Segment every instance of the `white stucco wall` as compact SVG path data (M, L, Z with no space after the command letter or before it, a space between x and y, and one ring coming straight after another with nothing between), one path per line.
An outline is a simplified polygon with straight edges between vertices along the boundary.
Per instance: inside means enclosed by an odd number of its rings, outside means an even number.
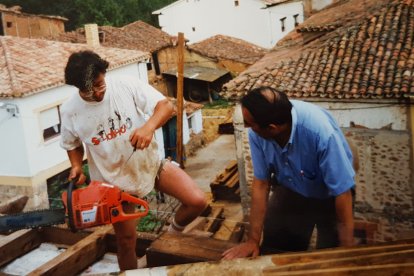
M391 124L392 130L399 130L404 131L408 129L407 121L408 119L407 109L404 105L390 104L385 103L381 104L355 103L339 103L315 102L314 103L329 110L333 115L341 127L349 127L352 120L357 125L373 129L380 129Z
M262 1L258 0L239 0L239 5L235 6L235 0L181 0L167 7L155 12L160 13L158 17L162 30L173 36L182 31L191 44L218 34L231 36L242 39L266 48L270 48L274 46L278 40L294 28L294 20L293 15L299 14L298 21L303 23L303 5L301 1L294 1L287 3L266 8ZM281 24L280 19L286 16L285 25L285 31L281 32Z
M43 135L43 130L40 120L40 112L60 105L74 93L78 93L75 87L65 85L59 87L50 89L24 98L8 100L0 100L2 102L13 103L18 105L19 113L16 117L12 117L6 110L0 108L0 151L0 175L5 176L30 177L34 176L59 164L67 160L67 153L59 146L60 135L44 142ZM147 81L147 71L145 63L138 64L131 64L108 72L107 76L128 75L143 78L143 81ZM160 158L164 158L163 143L162 133L156 137L159 147Z
M201 133L203 129L202 114L201 109L199 109L191 114L189 118L190 121L191 119L192 131L195 134Z

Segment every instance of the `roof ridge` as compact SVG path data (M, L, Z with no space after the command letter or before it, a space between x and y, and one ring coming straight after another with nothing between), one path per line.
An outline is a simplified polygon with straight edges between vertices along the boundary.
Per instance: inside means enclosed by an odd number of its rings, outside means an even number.
M7 41L4 40L8 39L4 36L0 38L0 45L4 50L4 55L6 66L8 72L10 83L10 85L13 91L17 91L17 90L19 87L17 80L16 82L16 77L14 71L12 61L11 63L10 51L7 44Z

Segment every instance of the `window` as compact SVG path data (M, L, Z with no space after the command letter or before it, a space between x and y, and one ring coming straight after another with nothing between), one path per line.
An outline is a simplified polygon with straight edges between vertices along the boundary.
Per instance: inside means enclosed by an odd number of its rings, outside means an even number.
M281 23L281 31L284 32L285 30L285 23L286 17L284 17L280 19Z
M236 0L234 2L234 4L236 7L239 6L239 2L240 1Z
M60 132L61 124L59 106L57 106L40 112L40 124L42 129L44 142L45 141L49 140L60 135Z
M295 27L299 25L299 23L298 18L299 14L295 14L294 16L293 14L294 21L294 25Z
M7 28L11 28L13 24L11 23L13 22L7 22L6 24Z

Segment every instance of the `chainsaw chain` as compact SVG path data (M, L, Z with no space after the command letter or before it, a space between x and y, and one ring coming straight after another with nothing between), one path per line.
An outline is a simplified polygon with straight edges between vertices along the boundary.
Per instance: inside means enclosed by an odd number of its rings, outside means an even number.
M0 216L0 233L7 233L13 231L22 229L35 228L39 227L56 225L65 223L65 209L45 209L41 210L37 210L26 212L8 215Z

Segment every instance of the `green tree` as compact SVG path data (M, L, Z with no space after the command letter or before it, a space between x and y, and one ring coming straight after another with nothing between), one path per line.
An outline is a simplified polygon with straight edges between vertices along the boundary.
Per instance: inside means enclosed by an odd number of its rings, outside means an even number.
M154 26L158 26L158 22L157 17L152 15L152 12L174 2L176 0L0 0L0 4L4 4L8 7L18 5L22 7L23 12L37 14L57 15L69 18L65 25L67 31L73 30L87 23L96 23L99 25L109 25L119 27L130 23L139 20L146 22Z

